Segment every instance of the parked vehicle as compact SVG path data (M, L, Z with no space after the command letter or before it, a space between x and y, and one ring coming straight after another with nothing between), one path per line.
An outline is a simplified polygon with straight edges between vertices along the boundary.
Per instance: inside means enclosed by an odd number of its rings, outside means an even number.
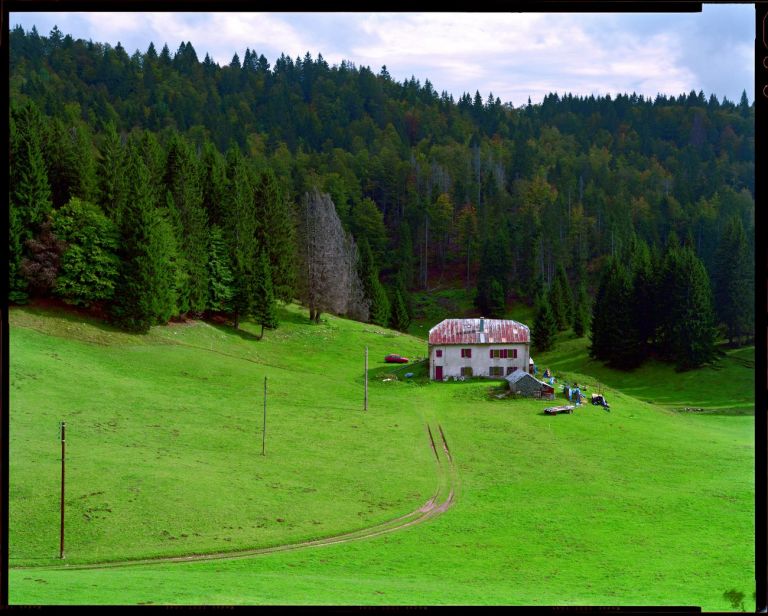
M390 354L385 357L385 363L408 363L409 359L405 357L395 354Z

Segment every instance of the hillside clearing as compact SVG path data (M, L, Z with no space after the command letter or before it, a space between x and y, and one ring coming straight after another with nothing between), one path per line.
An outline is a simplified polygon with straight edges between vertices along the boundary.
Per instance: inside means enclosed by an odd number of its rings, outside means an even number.
M244 332L197 322L153 330L147 337L130 337L59 313L25 308L11 311L11 389L10 598L12 603L299 604L651 604L700 605L706 609L732 609L724 593L734 589L749 596L754 578L754 417L673 412L635 398L600 375L612 412L591 406L551 418L542 414L549 401L489 399L493 382L433 383L422 379L370 380L370 412L362 412L363 348L368 345L372 366L388 374L383 356L393 351L414 358L425 354L424 341L332 317L319 326L307 325L302 311L287 306L281 327L257 343ZM344 533L361 540L227 560L75 570L76 565L251 550L315 541ZM419 510L439 489L445 500L450 492L434 457L449 461L455 465L453 505L441 515L394 532L365 537L365 531ZM58 569L58 420L68 421L67 569ZM265 374L270 384L266 455L261 457L261 392Z

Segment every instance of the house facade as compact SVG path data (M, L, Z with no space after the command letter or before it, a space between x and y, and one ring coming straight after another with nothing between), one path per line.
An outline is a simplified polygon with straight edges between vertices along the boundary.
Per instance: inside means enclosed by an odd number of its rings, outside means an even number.
M502 379L516 371L533 371L530 355L530 332L527 326L512 320L475 318L473 319L447 319L436 325L429 332L430 379L435 380L444 380L458 378L484 377Z

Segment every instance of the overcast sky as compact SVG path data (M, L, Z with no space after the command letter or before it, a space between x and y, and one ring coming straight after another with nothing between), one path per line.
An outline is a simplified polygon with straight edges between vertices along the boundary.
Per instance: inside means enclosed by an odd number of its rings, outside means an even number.
M201 62L207 52L218 65L228 64L236 52L242 60L246 47L265 56L272 65L282 52L292 57L321 54L331 66L345 59L378 72L383 64L397 82L415 76L422 84L428 78L438 92L447 91L457 98L463 93L479 91L485 101L489 93L518 107L530 100L536 104L549 92L599 95L634 92L653 97L658 93L677 95L693 90L738 102L743 90L754 101L754 57L755 11L754 4L705 4L701 13L653 14L429 13L182 13L10 13L9 26L21 25L28 32L34 24L41 35L47 35L55 24L65 35L115 45L120 42L130 55L137 50L145 52L151 40L159 51L165 43L173 54L182 42L191 42Z

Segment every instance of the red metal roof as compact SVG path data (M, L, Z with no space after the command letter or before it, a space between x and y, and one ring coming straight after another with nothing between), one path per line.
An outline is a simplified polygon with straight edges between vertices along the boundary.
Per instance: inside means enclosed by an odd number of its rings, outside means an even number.
M527 326L512 320L487 319L475 318L473 319L447 319L436 325L429 332L429 345L446 344L491 344L514 343L530 343L530 332Z

